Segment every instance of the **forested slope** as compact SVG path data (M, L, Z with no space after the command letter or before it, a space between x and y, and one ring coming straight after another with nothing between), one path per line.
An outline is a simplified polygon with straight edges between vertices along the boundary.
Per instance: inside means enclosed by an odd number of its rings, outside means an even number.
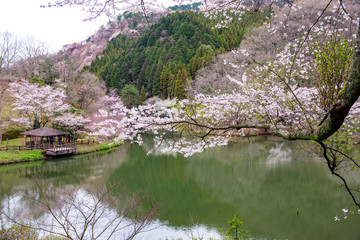
M110 41L101 58L97 57L90 66L90 70L103 79L107 87L120 90L127 84L134 84L139 90L144 86L148 96L158 96L182 99L186 97L186 88L191 82L200 68L214 61L217 54L226 52L239 46L247 29L251 27L261 25L269 14L269 11L244 11L242 13L229 11L227 15L205 17L203 14L194 12L175 12L160 19L158 23L153 25L138 38L130 38L122 35L115 38ZM226 28L222 25L226 21Z

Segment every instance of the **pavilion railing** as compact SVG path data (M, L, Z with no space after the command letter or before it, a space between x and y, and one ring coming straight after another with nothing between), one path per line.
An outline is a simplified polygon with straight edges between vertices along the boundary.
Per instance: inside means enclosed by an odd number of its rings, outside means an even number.
M24 146L11 146L5 145L7 146L0 146L0 151L4 151L15 150L33 150L29 148L30 147Z
M49 142L45 143L40 143L34 142L36 143L31 142L27 142L26 145L28 147L33 150L45 150L61 148L76 148L76 143L72 142L68 143L62 142L64 143L59 143L53 144Z
M100 143L97 140L93 139L79 139L75 142L57 142L53 143L49 142L40 142L30 141L26 142L25 146L18 146L10 145L0 146L0 151L19 150L48 150L52 149L71 148L77 148L77 145L87 145L96 144Z
M48 142L49 143L42 143L30 142L26 142L26 145L24 146L7 146L9 145L4 146L0 146L0 151L19 150L48 150L52 149L71 148L76 148L76 144L75 142L69 143L60 143L52 144Z

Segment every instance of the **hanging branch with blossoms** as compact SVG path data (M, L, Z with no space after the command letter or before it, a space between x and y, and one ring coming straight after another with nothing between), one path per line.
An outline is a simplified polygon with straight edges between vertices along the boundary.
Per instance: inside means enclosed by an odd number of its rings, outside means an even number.
M134 1L128 0L82 0L63 0L61 1L51 1L46 5L42 5L41 8L52 7L62 7L67 5L72 6L81 6L83 11L88 12L88 18L85 20L92 20L98 17L103 14L111 18L117 18L117 16L125 11L138 12L142 12L146 19L149 12L163 12L166 8L163 3L157 0L138 0Z
M128 139L141 142L141 133L150 132L157 134L158 142L162 151L173 151L180 152L187 156L203 150L204 148L227 144L232 130L239 130L239 134L245 134L243 129L270 129L273 134L288 140L308 140L316 143L317 151L324 157L331 173L339 178L356 205L360 207L357 189L351 187L340 170L343 166L359 168L356 152L349 153L342 147L351 145L357 129L359 106L357 102L360 92L360 34L357 20L349 15L343 2L338 5L329 0L312 23L298 27L295 39L288 37L286 30L290 27L286 21L275 26L277 15L273 14L269 20L268 30L273 34L281 32L288 43L276 57L267 60L249 59L245 51L233 51L244 53L244 58L248 63L242 65L248 68L245 75L241 80L228 76L228 80L239 83L239 89L229 94L219 94L214 96L196 95L191 99L182 100L170 107L161 106L157 108L148 105L126 110L120 106L115 116L111 115L109 109L96 116L105 120L98 123L99 131L114 134L117 128L119 140ZM129 5L129 1L78 1L70 0L59 4L82 5L91 13L93 9L96 16L111 9L126 7L128 11L135 6L146 14L148 2L141 0ZM209 17L223 19L217 27L221 28L226 27L226 21L234 21L225 15L230 5L236 12L243 1L203 1L202 10L209 10ZM290 1L291 10L303 11ZM111 117L119 117L116 121Z
M341 6L335 6L333 16L319 13L329 24L314 25L309 30L304 32L305 37L294 41L285 46L283 51L277 55L276 59L258 62L254 59L245 77L241 80L237 80L228 75L229 80L239 83L239 89L230 94L221 94L213 96L197 95L193 98L180 101L171 108L161 108L163 114L159 115L153 106L141 106L126 113L128 127L132 129L131 139L143 132L149 131L158 134L158 141L162 146L161 151L173 151L182 153L187 156L203 150L204 148L227 144L231 130L240 130L240 135L244 129L271 129L273 134L288 140L308 140L317 143L317 151L324 157L331 173L338 177L351 197L356 206L360 207L360 202L357 195L357 188L349 187L349 182L344 176L340 169L351 167L359 168L357 152L349 152L340 145L350 146L355 133L359 132L357 127L360 105L357 101L360 93L360 51L359 32L353 33L349 32L343 28L344 24L356 24L352 29L358 28L358 23L347 17Z
M80 0L70 0L52 1L50 0L47 5L42 5L41 8L62 7L67 5L72 6L81 6L83 11L88 12L88 18L85 20L93 20L101 15L105 15L111 18L116 18L121 13L125 11L135 12L139 12L143 14L145 18L151 13L158 13L167 12L167 6L162 1L156 0ZM226 10L231 9L234 11L238 10L242 12L244 8L251 9L258 11L261 7L263 5L269 6L277 2L282 3L281 0L246 1L240 0L224 0L220 1L214 0L200 0L199 11L206 13L211 13L212 16L218 16L222 15L226 16ZM179 5L193 3L193 0L174 0L173 3Z
M177 136L197 136L203 142L199 146L204 147L211 144L207 140L211 134L221 133L226 133L233 129L263 128L272 130L273 134L278 135L286 139L323 140L338 130L348 113L343 111L338 119L330 119L328 124L324 124L331 115L328 113L332 110L324 105L325 100L333 105L340 101L345 101L346 86L357 87L357 78L352 79L349 68L352 64L351 54L354 50L354 36L350 35L347 39L339 37L339 29L335 30L330 28L314 28L314 34L308 36L308 41L305 46L300 39L286 45L283 51L276 56L276 60L270 60L266 62L259 62L253 61L254 63L242 81L236 80L229 76L229 80L239 83L239 90L230 94L224 94L213 96L197 95L191 100L184 100L178 103L177 107L171 110L166 117L159 118L149 109L139 109L139 114L146 117L145 125L156 126L160 129L172 132L177 132ZM333 59L341 59L343 70L339 69L339 64L328 72L320 73L319 69L322 59L333 54ZM338 90L331 92L333 98L320 89L333 89L333 83L328 81L328 85L316 81L311 83L315 79L321 79L321 73L324 77L323 82L327 80L326 75L333 74L338 74ZM336 52L332 53L327 45L334 44L335 39L340 44L334 45ZM331 124L338 125L327 131L325 136L325 130ZM335 19L330 20L339 22L341 18L347 15L339 16ZM358 95L355 91L352 105L356 100ZM325 44L323 49L319 44L320 39ZM175 140L176 134L170 133ZM180 137L178 142L184 143ZM226 141L226 137L219 142Z
M77 139L79 130L82 130L86 124L88 124L91 120L86 118L81 114L74 112L67 111L54 119L53 123L57 128L61 128L69 132L73 139Z
M110 95L106 95L100 99L100 103L103 107L89 116L89 122L86 126L90 133L90 135L98 137L100 139L113 139L113 138L123 134L126 127L126 114L128 111L126 107L123 104L118 96L114 94Z

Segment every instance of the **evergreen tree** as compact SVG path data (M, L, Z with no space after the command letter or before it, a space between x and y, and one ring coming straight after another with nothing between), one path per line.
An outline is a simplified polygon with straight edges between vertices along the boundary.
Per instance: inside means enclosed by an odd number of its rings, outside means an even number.
M146 93L145 88L146 87L142 86L139 98L139 104L141 105L145 103L146 99Z
M122 90L120 95L124 105L128 108L132 108L133 107L138 106L139 102L139 93L135 86L130 84L127 84Z
M169 97L169 86L170 72L167 66L162 72L160 78L160 96L165 99Z
M177 76L175 88L175 97L181 100L186 98L187 96L185 89L186 88L187 76L186 71L185 69L181 69L183 70L179 71Z
M157 65L156 71L153 77L153 85L152 94L153 96L157 96L160 95L160 77L163 69L163 65L162 61L159 61Z
M141 70L138 76L137 83L137 87L139 90L141 85L143 88L146 80L145 72L146 66L144 65Z
M45 83L51 85L52 85L54 81L59 75L57 70L51 58L45 58L45 59L40 65L40 77L45 80Z

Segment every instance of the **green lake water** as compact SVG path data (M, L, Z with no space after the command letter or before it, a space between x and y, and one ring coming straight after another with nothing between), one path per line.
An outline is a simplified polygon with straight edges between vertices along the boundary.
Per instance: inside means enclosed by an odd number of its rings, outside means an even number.
M228 146L209 149L187 158L177 154L146 154L154 144L152 138L146 138L143 147L136 144L124 144L121 148L104 153L98 153L29 164L4 166L0 167L0 200L5 202L18 190L29 188L33 185L32 176L42 174L55 185L60 187L83 184L93 186L122 181L130 192L146 191L160 206L160 216L156 223L160 225L157 229L139 235L138 239L170 239L181 238L186 239L192 234L206 237L217 237L216 228L226 228L226 220L236 213L243 218L244 224L241 228L249 230L251 235L256 239L360 239L360 216L352 216L339 222L334 222L334 216L341 213L342 208L352 208L352 204L344 189L340 187L336 179L329 172L322 160L310 156L300 149L298 142L288 142L273 138L260 138L240 139L236 142L231 142ZM1 224L5 220L0 218Z

